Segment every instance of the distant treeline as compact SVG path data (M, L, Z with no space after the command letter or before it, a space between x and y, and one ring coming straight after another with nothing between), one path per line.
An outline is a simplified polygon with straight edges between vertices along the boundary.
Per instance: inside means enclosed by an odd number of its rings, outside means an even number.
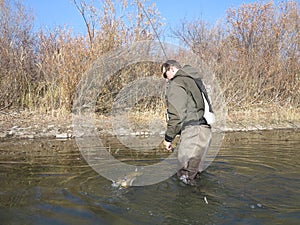
M77 86L84 73L95 59L121 45L128 44L141 40L157 40L154 30L161 36L164 25L163 17L154 6L145 1L132 1L131 5L125 0L116 2L112 0L102 0L100 6L96 7L82 0L73 0L74 5L86 26L86 35L74 34L71 29L60 27L50 30L42 28L38 31L33 30L34 20L33 14L25 9L24 5L11 0L0 0L0 110L8 109L51 110L62 109L71 111ZM276 4L272 1L244 4L237 8L228 8L226 18L213 25L206 24L204 20L184 21L172 30L173 35L200 57L213 69L218 79L229 107L270 104L287 105L294 107L300 107L300 10L299 1L283 1ZM103 94L104 102L109 105L118 91L130 79L128 70L120 79L111 80L107 88L107 95ZM143 76L159 74L159 65L149 65L140 69ZM99 107L99 111L107 109Z

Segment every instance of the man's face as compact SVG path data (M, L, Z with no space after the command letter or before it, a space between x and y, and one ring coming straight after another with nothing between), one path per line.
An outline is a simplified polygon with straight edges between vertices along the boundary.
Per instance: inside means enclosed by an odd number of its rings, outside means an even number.
M173 78L175 74L174 69L175 68L171 66L169 69L163 68L163 77L167 80L169 80Z

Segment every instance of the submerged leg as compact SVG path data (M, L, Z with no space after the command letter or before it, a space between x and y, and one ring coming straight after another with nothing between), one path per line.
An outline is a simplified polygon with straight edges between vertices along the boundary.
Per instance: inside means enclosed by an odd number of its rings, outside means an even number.
M211 129L207 126L189 126L182 132L180 142L178 148L178 170L177 174L180 179L185 183L193 185L195 182L194 180L196 176L201 170L200 166L201 160L205 160L205 156L210 144L211 138Z

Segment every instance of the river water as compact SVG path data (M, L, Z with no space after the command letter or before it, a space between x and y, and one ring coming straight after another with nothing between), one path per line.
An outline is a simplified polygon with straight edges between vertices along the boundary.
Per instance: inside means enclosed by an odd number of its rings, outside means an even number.
M282 130L280 131L246 132L226 133L221 149L213 162L201 175L195 187L185 186L174 176L160 183L148 186L121 188L113 187L111 182L98 174L85 162L74 140L9 140L0 142L0 224L113 224L119 225L134 224L139 225L150 224L256 224L272 225L279 224L300 224L300 180L299 176L300 168L300 131ZM112 148L115 143L111 142Z

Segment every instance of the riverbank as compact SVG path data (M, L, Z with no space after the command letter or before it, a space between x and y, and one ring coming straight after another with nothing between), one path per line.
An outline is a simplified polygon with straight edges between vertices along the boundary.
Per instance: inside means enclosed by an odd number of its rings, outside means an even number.
M0 113L0 140L9 138L28 139L48 138L53 139L69 139L75 137L72 121L72 116L73 115L57 111L53 111L50 113L46 113L23 111L16 112L8 111ZM238 111L229 111L226 121L226 127L223 128L225 132L242 131L269 130L280 129L300 129L300 110L295 108L279 108L275 110L270 108L255 108L253 109L245 109ZM114 132L112 128L112 119L104 116L98 116L95 123L99 134L102 135L114 135ZM138 133L135 135L139 135L142 133Z

